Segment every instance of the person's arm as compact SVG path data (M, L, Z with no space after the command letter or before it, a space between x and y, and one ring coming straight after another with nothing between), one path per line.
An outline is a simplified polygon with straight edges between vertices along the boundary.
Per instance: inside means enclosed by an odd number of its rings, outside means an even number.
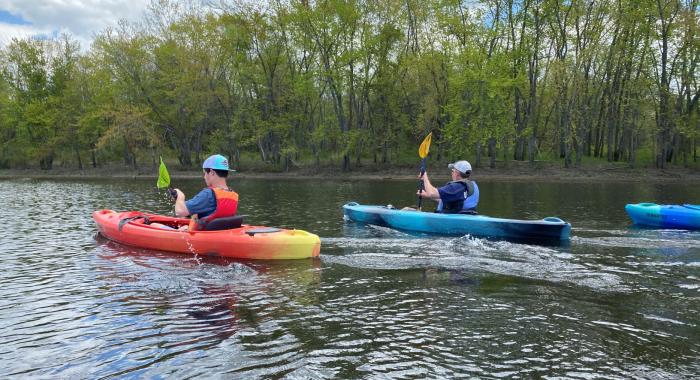
M190 213L185 203L185 197L184 193L180 190L179 189L175 189L177 196L175 202L175 215L179 217L186 217L190 215Z
M429 198L438 201L440 200L440 196L438 190L431 183L428 177L427 171L426 171L423 176L424 185L424 189L421 193L420 190L417 194L422 196L425 198Z
M216 210L216 201L212 189L206 188L202 190L189 200L184 200L184 194L182 194L183 203L178 208L178 204L176 201L176 212L178 216L189 216L198 215L201 217L206 216Z

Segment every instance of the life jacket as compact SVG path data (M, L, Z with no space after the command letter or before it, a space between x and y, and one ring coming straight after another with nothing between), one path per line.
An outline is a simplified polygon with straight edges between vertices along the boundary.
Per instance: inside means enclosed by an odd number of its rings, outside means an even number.
M452 182L459 183L465 186L464 199L456 200L458 201L446 202L440 201L435 212L444 213L467 213L476 211L476 209L479 199L479 190L476 182L468 179L464 179Z
M209 215L201 219L196 217L196 215L190 220L189 231L201 230L206 230L206 225L214 219L235 216L237 211L239 195L233 190L210 187L215 198L216 206L215 210Z

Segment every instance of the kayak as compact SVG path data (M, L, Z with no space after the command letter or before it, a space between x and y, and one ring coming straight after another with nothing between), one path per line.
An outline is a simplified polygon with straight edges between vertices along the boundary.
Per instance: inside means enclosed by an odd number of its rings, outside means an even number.
M688 204L680 205L661 205L653 203L639 203L637 204L626 204L625 210L634 223L639 225L673 229L681 229L700 230L700 205L692 205Z
M482 215L458 214L447 214L395 209L389 206L363 205L351 201L343 206L345 219L361 223L382 226L405 231L444 235L466 235L517 240L537 240L560 241L568 240L571 228L570 224L556 217L549 217L539 220L523 220L496 218Z
M320 256L320 240L317 235L301 230L293 230L260 226L241 225L235 228L212 231L184 231L153 226L148 223L156 222L177 228L188 224L190 219L143 213L138 211L118 212L107 210L100 210L93 213L93 218L100 234L109 239L126 245L149 249L173 252L230 258L274 260L279 259L301 259Z

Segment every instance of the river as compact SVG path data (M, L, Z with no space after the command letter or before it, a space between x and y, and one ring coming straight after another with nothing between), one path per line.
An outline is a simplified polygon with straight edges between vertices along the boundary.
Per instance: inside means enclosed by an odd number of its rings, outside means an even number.
M250 224L305 229L322 237L321 259L272 262L222 260L144 250L115 244L97 235L90 213L102 208L170 213L173 208L166 195L155 190L155 181L115 179L95 180L0 180L2 257L0 261L0 372L4 378L295 378L299 379L362 378L698 378L700 371L700 232L633 228L623 209L626 203L649 201L660 203L700 203L697 184L630 183L480 182L480 213L492 216L530 219L557 216L573 224L571 243L561 246L538 246L474 238L415 236L384 228L358 225L343 221L341 205L350 201L369 204L415 205L415 180L235 179L229 182L241 195L240 211ZM190 196L201 188L202 180L173 180Z

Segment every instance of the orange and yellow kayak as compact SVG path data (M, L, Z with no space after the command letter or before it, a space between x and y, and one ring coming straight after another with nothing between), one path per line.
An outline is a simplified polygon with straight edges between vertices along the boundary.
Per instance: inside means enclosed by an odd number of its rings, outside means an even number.
M101 235L111 240L127 245L149 249L182 253L244 259L278 260L287 259L300 259L318 257L320 252L320 239L317 235L301 230L292 230L257 226L243 225L237 228L215 231L183 231L176 229L166 229L150 225L155 222L176 228L189 223L189 219L171 217L134 211L120 212L109 210L100 210L93 213L93 218Z

